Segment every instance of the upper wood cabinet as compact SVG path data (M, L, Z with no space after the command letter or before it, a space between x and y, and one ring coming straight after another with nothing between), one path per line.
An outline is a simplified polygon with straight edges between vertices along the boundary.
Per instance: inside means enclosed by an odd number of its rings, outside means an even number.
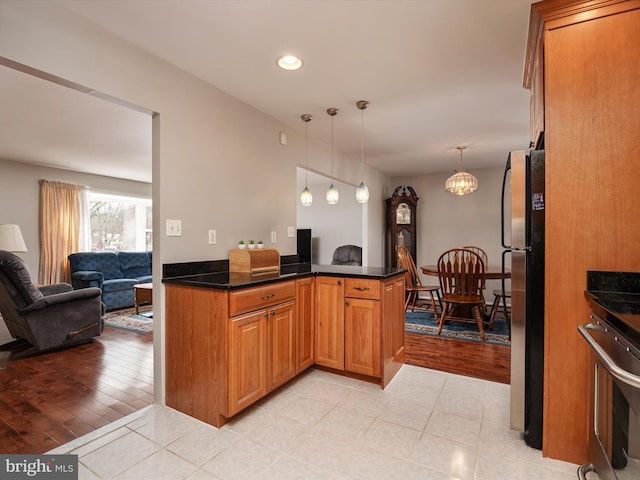
M640 87L640 0L602 0L590 1L549 0L532 5L525 69L524 85L532 90L531 134L545 129L546 184L545 352L543 455L578 464L588 460L589 383L589 349L577 332L577 327L588 319L589 307L584 297L587 270L622 271L640 271L640 251L637 247L640 236L640 223L632 220L637 216L638 206L636 187L640 181L640 164L637 160L637 141L640 135Z

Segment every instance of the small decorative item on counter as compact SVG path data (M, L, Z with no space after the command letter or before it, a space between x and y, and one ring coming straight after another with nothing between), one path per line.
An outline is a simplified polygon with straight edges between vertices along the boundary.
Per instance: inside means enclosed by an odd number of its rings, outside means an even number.
M256 248L255 241L253 240L249 240L249 249L254 249Z
M259 240L257 243L257 248L260 249L264 248L264 245L262 240Z
M238 248L241 249L245 249L246 247L246 245L244 241L242 240L241 239L238 243Z

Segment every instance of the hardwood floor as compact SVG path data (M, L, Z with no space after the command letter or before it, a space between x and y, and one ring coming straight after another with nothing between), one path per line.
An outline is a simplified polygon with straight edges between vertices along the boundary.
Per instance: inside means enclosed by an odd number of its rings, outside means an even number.
M62 350L39 354L25 352L25 343L4 345L12 340L3 321L0 321L0 386L0 452L5 454L34 453L43 453L108 424L153 403L153 334L141 335L133 332L106 327L102 335L90 343Z
M405 333L405 359L406 363L458 374L509 384L510 380L510 347L506 346L476 342L424 335Z

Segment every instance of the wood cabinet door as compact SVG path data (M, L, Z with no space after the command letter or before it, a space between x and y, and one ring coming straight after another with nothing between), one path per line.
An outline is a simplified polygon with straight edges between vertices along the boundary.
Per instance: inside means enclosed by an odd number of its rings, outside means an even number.
M348 371L375 377L380 377L381 367L380 307L380 301L355 298L345 298L345 356L344 369Z
M296 349L297 353L296 360L296 374L312 366L315 360L314 349L315 314L314 303L314 277L310 277L302 279L296 281L296 330L297 342Z
M344 371L344 282L341 278L317 276L316 281L316 328L315 335L316 345L315 354L316 358L315 363L324 366Z
M228 417L233 415L259 399L267 393L266 376L267 369L266 364L267 358L266 349L267 322L265 310L234 318L231 322L229 336L229 368Z
M295 302L288 303L268 308L267 330L268 346L267 353L268 357L267 366L267 390L271 391L281 385L295 376L296 371L295 358L296 360L295 341L295 322L296 318L295 311Z
M382 340L383 356L382 389L386 386L403 365L405 360L405 346L404 337L405 333L404 300L405 288L404 277L400 276L393 279L392 281L385 283L383 290L383 311L381 332L383 336Z

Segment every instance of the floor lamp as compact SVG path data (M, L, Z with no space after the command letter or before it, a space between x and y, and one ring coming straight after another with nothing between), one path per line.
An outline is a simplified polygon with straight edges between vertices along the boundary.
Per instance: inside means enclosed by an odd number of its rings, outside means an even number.
M0 250L4 250L9 252L20 253L28 251L19 226L14 224L0 224Z

